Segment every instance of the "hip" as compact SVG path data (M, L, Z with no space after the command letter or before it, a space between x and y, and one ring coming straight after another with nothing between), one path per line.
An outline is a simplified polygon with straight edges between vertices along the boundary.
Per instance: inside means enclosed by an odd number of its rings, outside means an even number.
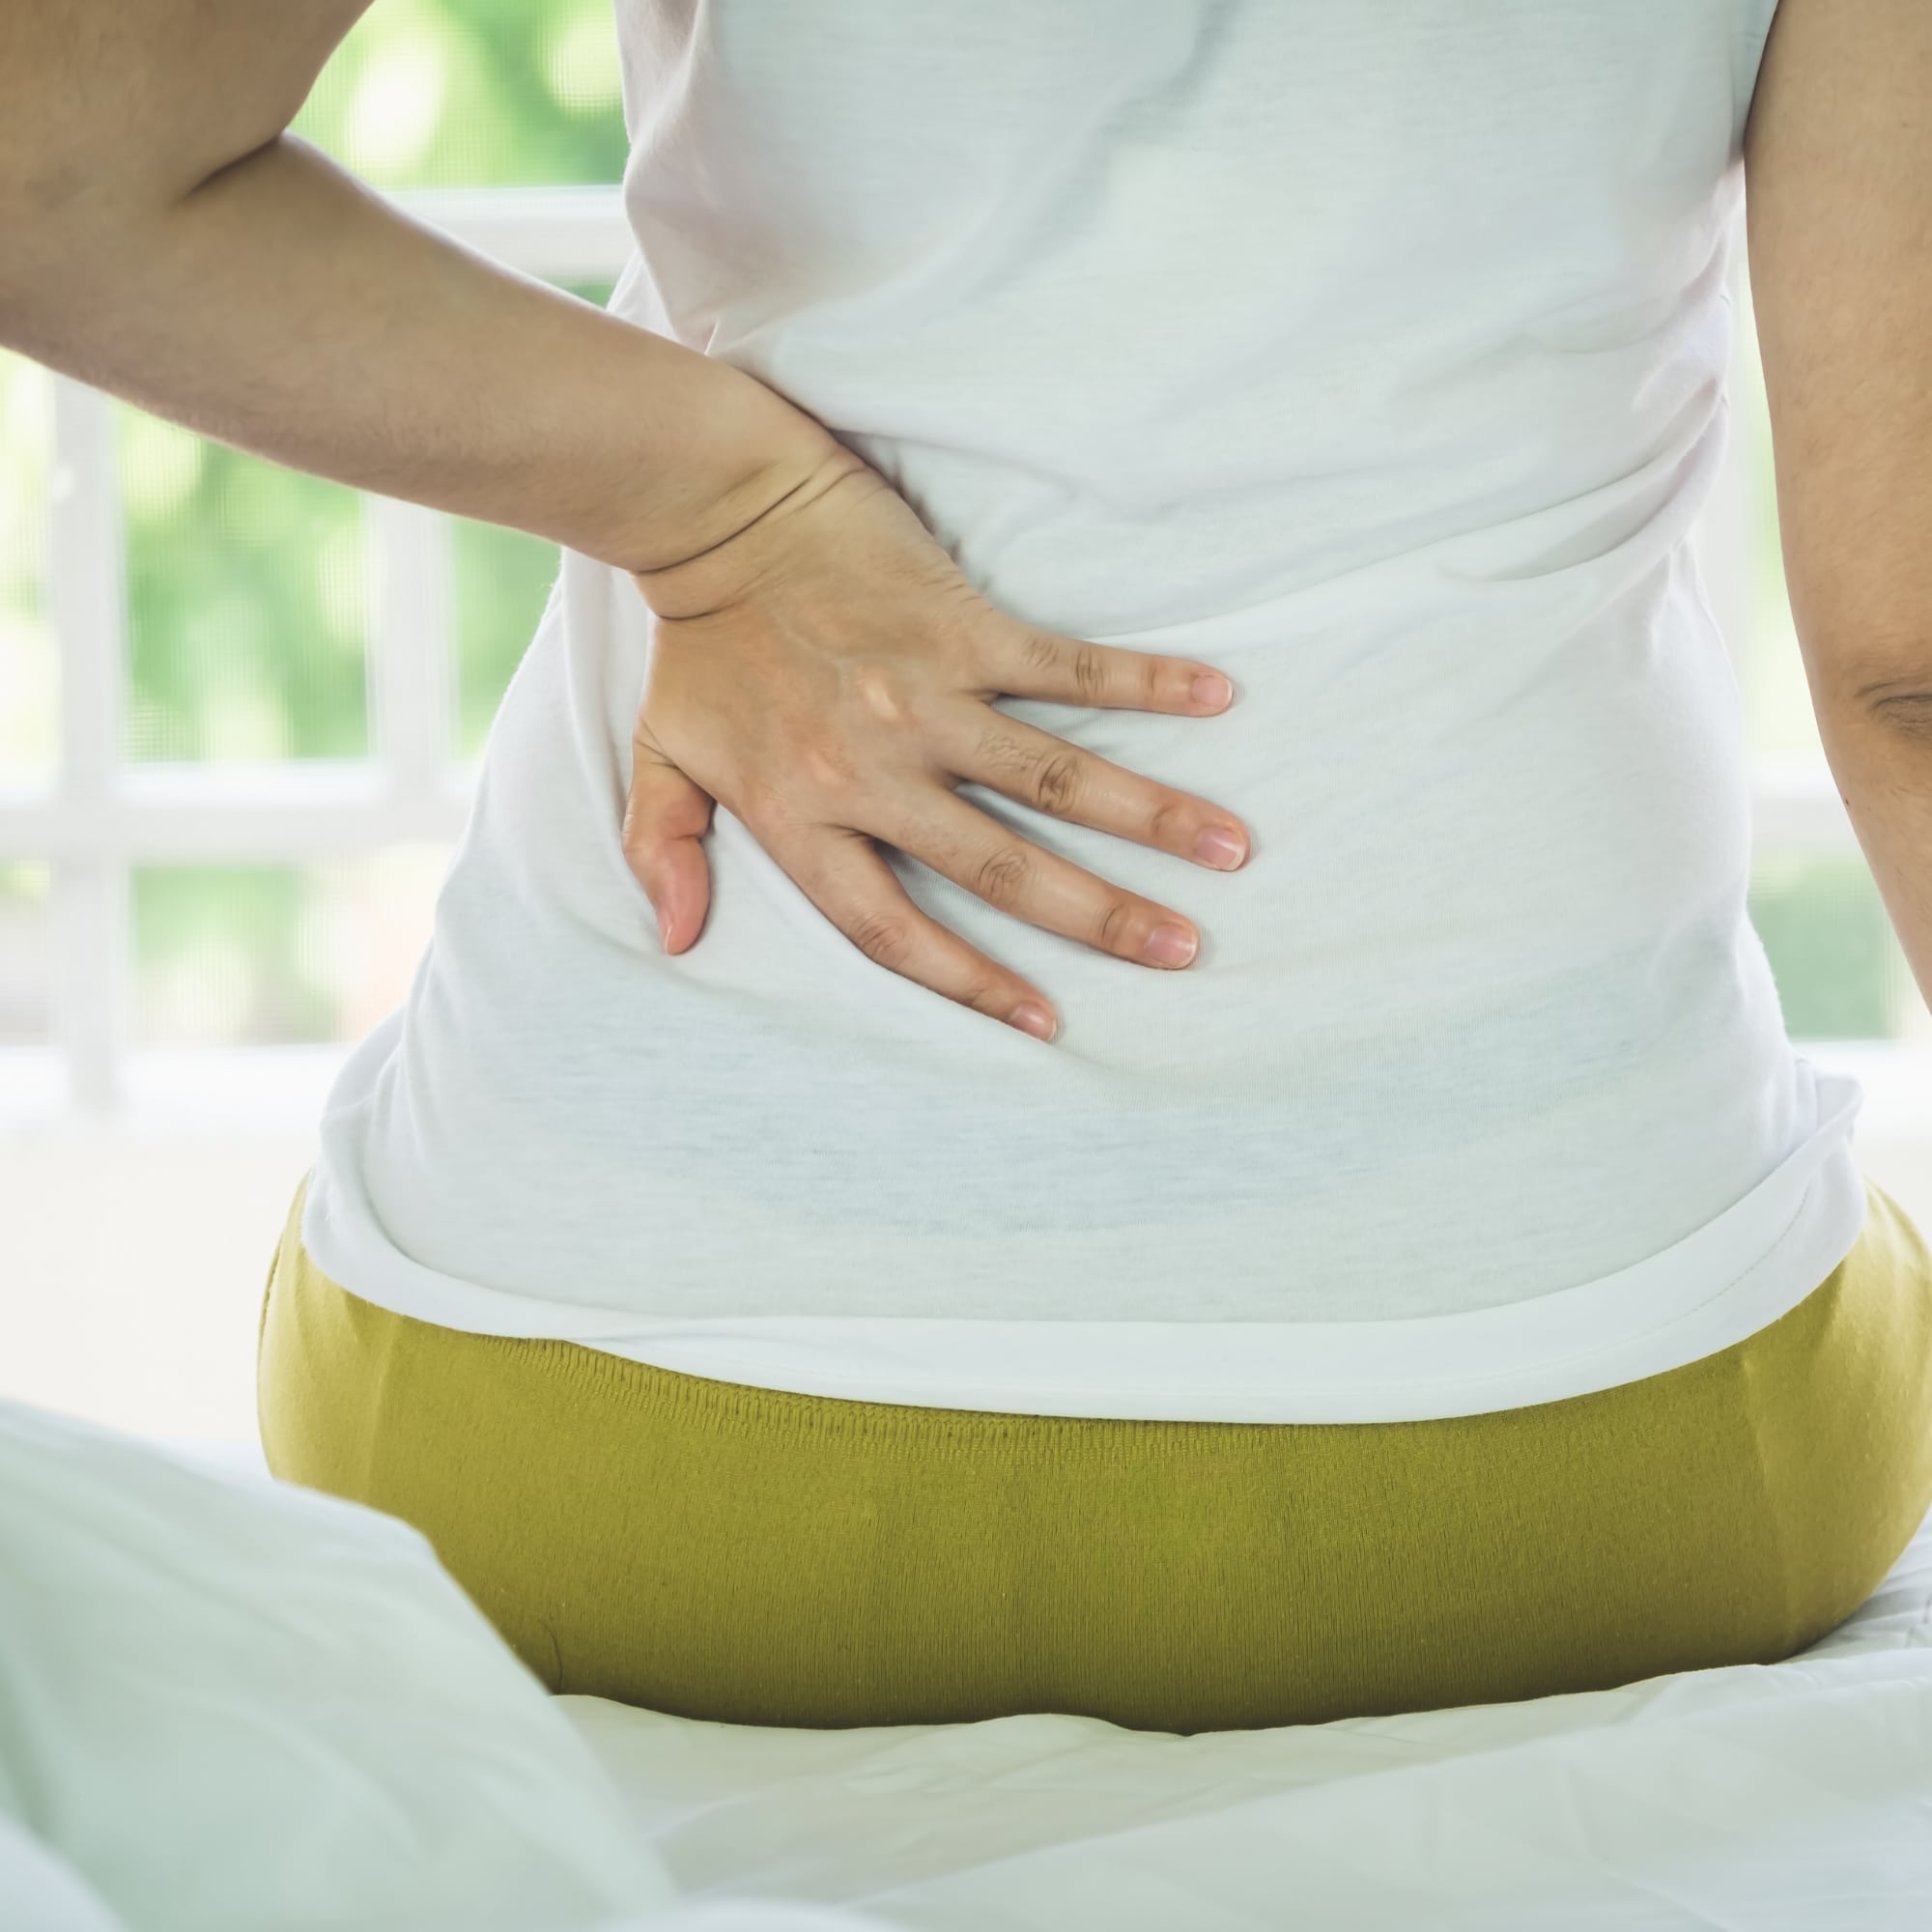
M292 1213L264 1299L260 1366L263 1439L275 1473L409 1520L550 1687L722 1721L814 1726L960 1720L1052 1709L1161 1731L1245 1728L1608 1687L1670 1670L1781 1659L1833 1629L1875 1588L1932 1503L1932 1257L1907 1215L1870 1182L1867 1218L1852 1252L1800 1303L1739 1343L1665 1373L1560 1401L1406 1423L1232 1423L1007 1414L817 1397L695 1377L564 1341L461 1333L365 1302L314 1266Z

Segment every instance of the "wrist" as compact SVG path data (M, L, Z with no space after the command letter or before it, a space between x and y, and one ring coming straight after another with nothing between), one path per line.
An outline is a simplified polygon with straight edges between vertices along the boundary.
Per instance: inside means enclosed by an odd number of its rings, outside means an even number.
M857 467L861 461L813 417L753 377L720 359L692 351L683 403L694 425L684 459L668 471L660 443L656 473L640 479L641 487L628 496L622 526L603 551L607 558L639 577L665 572L726 544L828 469Z

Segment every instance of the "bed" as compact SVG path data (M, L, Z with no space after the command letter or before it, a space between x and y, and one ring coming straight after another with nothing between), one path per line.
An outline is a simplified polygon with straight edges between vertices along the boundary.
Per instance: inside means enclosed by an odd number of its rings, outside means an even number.
M0 1898L39 1900L40 1919L0 1911L9 1932L95 1932L162 1926L560 1932L647 1925L708 1932L858 1932L880 1927L1234 1932L1264 1927L1731 1928L1744 1932L1873 1932L1932 1926L1932 1519L1853 1619L1784 1663L1674 1674L1611 1691L1296 1728L1178 1738L1045 1713L972 1724L809 1732L719 1725L540 1691L406 1527L372 1513L14 1406L0 1407Z

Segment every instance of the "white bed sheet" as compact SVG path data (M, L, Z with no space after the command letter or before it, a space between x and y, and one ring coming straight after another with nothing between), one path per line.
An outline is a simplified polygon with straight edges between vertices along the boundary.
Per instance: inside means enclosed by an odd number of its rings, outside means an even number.
M894 1926L951 1931L1250 1932L1286 1926L1620 1932L1923 1932L1932 1925L1932 1516L1881 1587L1847 1624L1789 1662L1668 1675L1612 1691L1266 1731L1179 1736L1130 1732L1094 1719L1041 1714L980 1722L825 1732L754 1729L665 1717L582 1696L555 1700L613 1776L637 1829L685 1897L772 1896L839 1905Z

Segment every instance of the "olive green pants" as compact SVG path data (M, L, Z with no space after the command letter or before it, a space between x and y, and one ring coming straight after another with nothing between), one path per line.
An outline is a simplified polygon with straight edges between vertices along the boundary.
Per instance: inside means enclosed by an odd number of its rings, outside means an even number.
M1871 1184L1866 1229L1850 1257L1796 1309L1738 1346L1658 1377L1565 1401L1466 1417L1384 1424L1260 1424L1033 1417L810 1397L690 1377L564 1343L485 1337L432 1326L362 1301L317 1271L298 1243L299 1192L264 1301L259 1379L263 1443L276 1475L365 1503L413 1523L522 1658L548 1685L705 1719L810 1728L960 1720L1050 1710L1172 1732L1271 1726L1615 1686L1667 1671L1785 1658L1840 1623L1872 1592L1932 1505L1932 1257L1897 1204Z

